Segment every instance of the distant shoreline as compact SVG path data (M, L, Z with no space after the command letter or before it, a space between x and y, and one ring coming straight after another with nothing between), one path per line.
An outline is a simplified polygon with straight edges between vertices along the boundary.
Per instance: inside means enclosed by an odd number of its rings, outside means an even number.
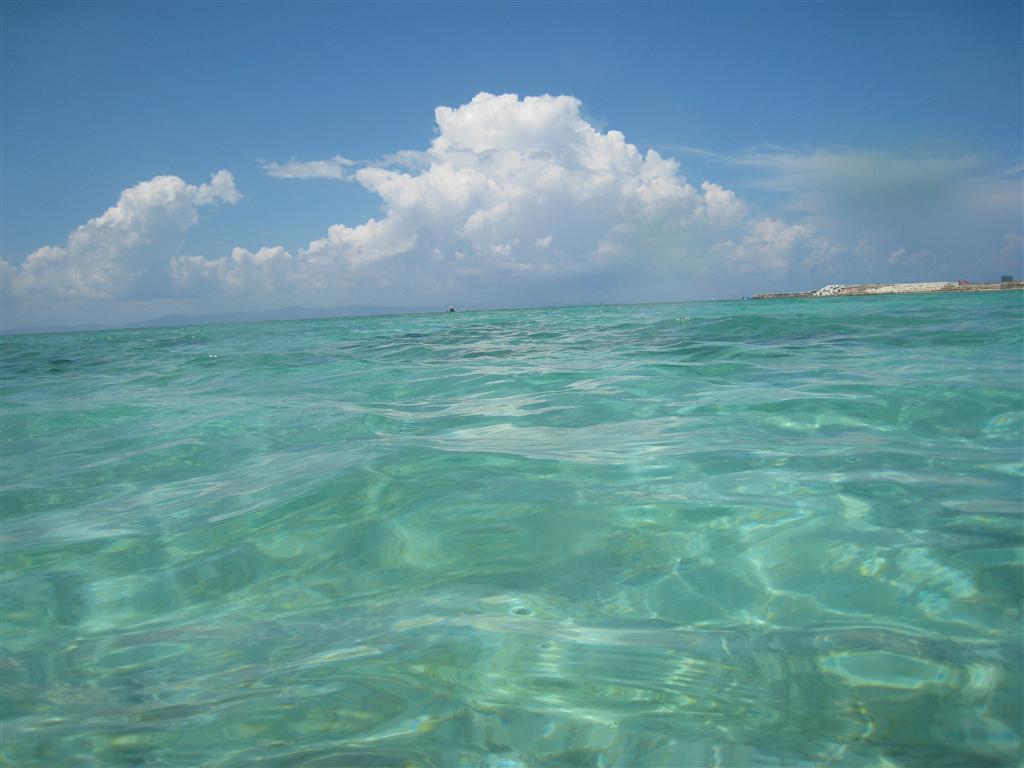
M1024 290L1024 281L1015 280L1006 282L974 283L939 282L870 284L852 285L829 285L813 291L757 294L750 297L754 299L801 298L825 298L855 296L911 294L947 292L970 292L1012 290Z

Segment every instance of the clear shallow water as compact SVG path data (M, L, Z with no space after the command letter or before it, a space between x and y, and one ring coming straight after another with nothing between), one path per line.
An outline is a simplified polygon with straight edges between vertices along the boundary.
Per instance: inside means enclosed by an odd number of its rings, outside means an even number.
M288 322L2 338L2 759L9 765L351 766L714 765L1014 766L1021 758L1022 452L1024 357L1022 293L580 308Z

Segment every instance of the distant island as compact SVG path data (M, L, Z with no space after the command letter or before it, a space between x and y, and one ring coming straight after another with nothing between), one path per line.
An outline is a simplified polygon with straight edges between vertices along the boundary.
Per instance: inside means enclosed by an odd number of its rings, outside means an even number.
M754 299L796 298L813 298L922 293L976 291L992 291L1018 289L1024 289L1024 281L1004 277L1000 282L978 283L970 283L966 281L943 282L890 283L851 285L828 285L816 290L800 292L758 294L750 297Z

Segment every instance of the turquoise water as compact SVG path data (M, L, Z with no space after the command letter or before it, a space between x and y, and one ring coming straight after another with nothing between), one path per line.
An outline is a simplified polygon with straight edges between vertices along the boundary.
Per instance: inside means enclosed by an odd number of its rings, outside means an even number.
M1024 309L1021 292L501 311L8 337L2 338L2 762L14 766L812 766L1015 766L1021 758Z

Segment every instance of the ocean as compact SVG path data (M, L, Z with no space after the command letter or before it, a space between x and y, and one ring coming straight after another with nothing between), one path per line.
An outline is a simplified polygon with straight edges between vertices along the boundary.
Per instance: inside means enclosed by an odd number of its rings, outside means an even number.
M1021 761L1024 490L1024 292L1007 292L465 312L15 336L0 338L2 514L1 763L13 766L860 766L1016 766Z

